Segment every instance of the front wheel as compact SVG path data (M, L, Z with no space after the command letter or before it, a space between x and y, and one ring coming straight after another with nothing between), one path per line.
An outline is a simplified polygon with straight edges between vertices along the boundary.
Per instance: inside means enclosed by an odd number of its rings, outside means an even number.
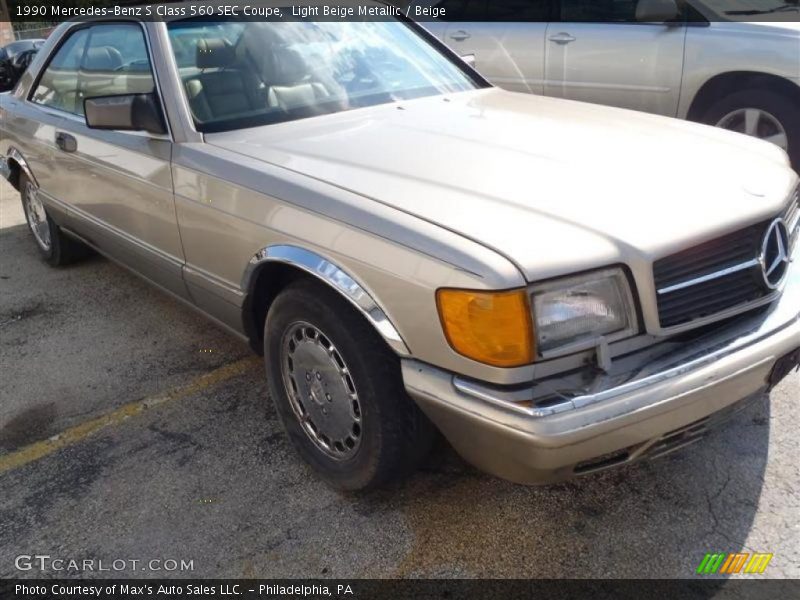
M287 288L274 301L268 313L265 328L265 357L270 394L291 442L303 459L332 486L345 490L361 490L378 486L412 471L428 452L434 439L435 429L405 392L397 358L360 314L344 299L320 284L310 281L300 281Z
M800 171L800 115L793 101L781 94L767 90L744 90L732 94L720 100L711 107L703 119L706 123L755 137L774 144L788 153L795 169Z

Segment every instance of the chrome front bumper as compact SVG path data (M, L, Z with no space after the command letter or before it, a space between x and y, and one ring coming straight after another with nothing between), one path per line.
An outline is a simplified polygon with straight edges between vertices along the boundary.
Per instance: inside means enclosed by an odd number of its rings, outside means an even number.
M777 361L800 347L800 247L798 243L782 297L767 308L754 311L691 341L669 341L616 360L608 373L587 370L511 389L467 380L431 366L411 360L403 360L403 375L407 390L463 457L486 472L520 483L548 483L682 447L749 398L760 397L768 388L768 381Z

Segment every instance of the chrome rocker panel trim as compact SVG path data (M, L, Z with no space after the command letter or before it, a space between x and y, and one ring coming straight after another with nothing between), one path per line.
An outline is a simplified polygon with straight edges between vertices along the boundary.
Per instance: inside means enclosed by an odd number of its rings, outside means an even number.
M380 306L364 288L342 269L327 259L311 251L291 245L276 245L263 248L251 258L242 280L242 290L249 290L252 279L260 265L270 262L276 262L291 265L304 271L329 285L337 291L359 310L393 350L401 356L410 356L410 352L399 333Z

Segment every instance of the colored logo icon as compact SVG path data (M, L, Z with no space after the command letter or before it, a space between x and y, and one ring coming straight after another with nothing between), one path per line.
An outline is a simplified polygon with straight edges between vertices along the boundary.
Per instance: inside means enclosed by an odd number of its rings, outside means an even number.
M707 553L697 568L696 573L700 575L727 574L763 574L773 557L772 553Z

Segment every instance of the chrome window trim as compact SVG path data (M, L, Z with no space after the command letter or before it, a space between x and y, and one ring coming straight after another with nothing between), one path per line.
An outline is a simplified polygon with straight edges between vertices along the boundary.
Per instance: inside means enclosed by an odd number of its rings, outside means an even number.
M162 102L165 106L165 117L170 123L173 133L173 140L177 143L204 143L204 136L195 129L189 105L184 91L183 84L170 41L166 22L155 21L148 23L148 27L152 30L155 46L159 51L157 55L159 60L153 66L157 78L163 77L160 83L168 93L161 96Z
M144 131L138 132L125 132L128 133L135 133L145 135L152 137L168 139L173 142L174 138L172 133L172 129L164 100L161 83L160 83L155 61L155 54L152 47L150 36L150 32L145 24L140 22L139 24L143 32L146 47L150 64L150 69L154 84L154 92L156 95L162 111L162 119L167 129L167 133L162 136L152 134Z
M276 245L263 248L251 258L243 277L241 286L243 290L250 290L254 274L261 264L271 262L289 264L302 270L331 286L359 310L393 350L402 356L410 356L410 352L399 333L386 314L369 293L345 271L329 260L309 250L289 245Z

